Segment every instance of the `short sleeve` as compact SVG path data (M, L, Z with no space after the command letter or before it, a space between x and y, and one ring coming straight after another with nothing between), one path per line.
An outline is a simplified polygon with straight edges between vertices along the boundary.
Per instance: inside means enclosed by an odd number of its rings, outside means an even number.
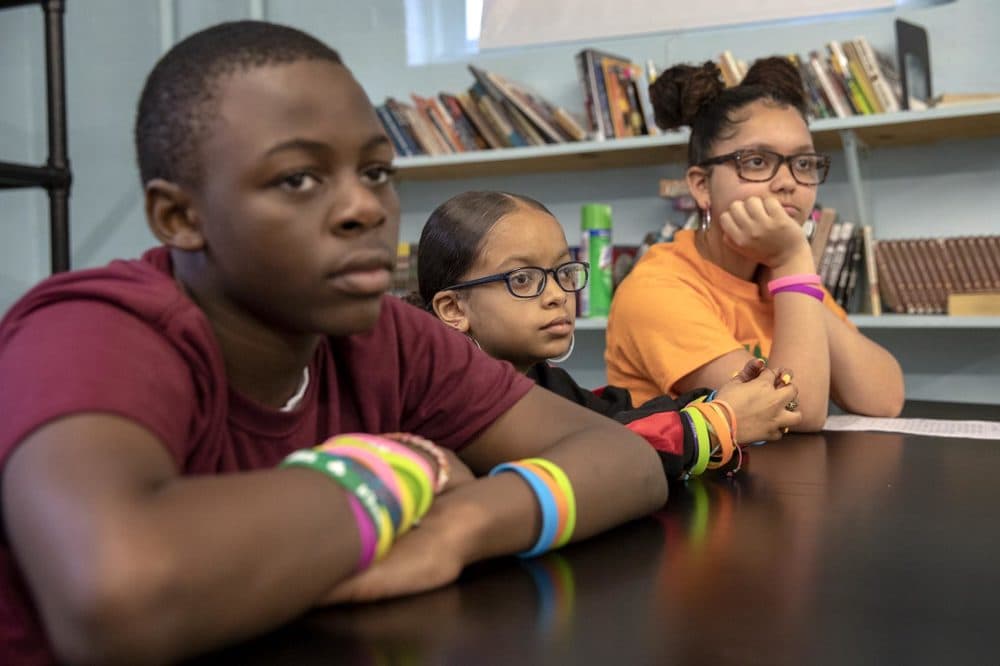
M615 297L609 329L608 362L629 367L635 375L654 382L657 389L650 394L674 393L673 386L681 378L719 357L742 347L726 325L716 304L690 285L669 283L656 286L656 306L641 295L644 290L625 291Z
M8 331L0 355L0 404L5 408L0 424L0 465L15 447L37 428L58 418L83 412L100 412L118 415L136 422L149 430L167 446L178 462L185 457L190 425L197 409L197 400L191 374L178 352L147 322L111 305L95 301L75 300L56 303L34 311Z

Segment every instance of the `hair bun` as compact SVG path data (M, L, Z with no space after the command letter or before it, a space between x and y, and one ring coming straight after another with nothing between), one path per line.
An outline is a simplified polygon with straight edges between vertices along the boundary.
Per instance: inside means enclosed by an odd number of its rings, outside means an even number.
M665 130L691 124L699 108L716 98L724 90L725 85L718 67L713 61L707 61L700 66L676 65L662 72L648 88L657 126Z
M798 108L803 108L806 103L805 91L799 70L788 59L783 57L774 56L756 60L748 71L741 85L751 86L757 86L769 92L775 99L789 104Z

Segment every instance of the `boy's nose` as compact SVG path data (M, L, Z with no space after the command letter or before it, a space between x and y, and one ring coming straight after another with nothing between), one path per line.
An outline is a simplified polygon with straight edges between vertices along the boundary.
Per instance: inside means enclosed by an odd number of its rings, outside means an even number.
M352 234L357 233L380 226L387 221L387 211L378 195L369 187L360 182L343 188L341 194L334 206L334 210L331 215L331 226L335 234Z

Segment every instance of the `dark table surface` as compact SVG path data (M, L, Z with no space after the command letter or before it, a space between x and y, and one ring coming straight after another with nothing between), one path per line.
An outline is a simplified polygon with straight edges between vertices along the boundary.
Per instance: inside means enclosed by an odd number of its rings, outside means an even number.
M657 514L535 560L502 559L469 568L455 586L407 599L317 612L277 632L206 659L208 663L367 664L613 664L1000 664L1000 482L1000 441L935 438L872 432L829 433L790 436L781 442L752 448L748 466L734 479L697 479L672 486L668 505ZM909 402L903 416L1000 420L1000 407Z

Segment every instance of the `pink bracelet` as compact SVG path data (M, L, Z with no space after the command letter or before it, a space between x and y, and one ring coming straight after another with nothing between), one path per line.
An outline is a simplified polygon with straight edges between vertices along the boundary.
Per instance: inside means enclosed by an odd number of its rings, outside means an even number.
M351 436L366 442L370 445L376 448L386 449L394 452L414 461L425 472L427 479L431 480L435 478L434 472L429 462L421 455L408 446L405 445L387 435L376 435L357 433L351 433Z
M814 286L803 284L791 284L771 291L772 296L779 294L779 293L792 292L804 294L812 297L821 302L824 300L824 294L822 290Z
M398 498L401 491L396 474L388 463L377 453L370 449L359 446L351 446L350 435L340 435L332 438L315 448L329 453L341 455L354 459L366 467L388 487L391 492Z
M773 294L778 290L786 286L803 284L810 285L818 285L822 284L820 276L815 273L804 273L802 274L795 274L786 276L769 281L767 286L770 293Z
M372 520L353 493L347 493L348 501L358 527L361 546L361 555L358 563L357 572L363 571L370 566L376 554L377 538Z

